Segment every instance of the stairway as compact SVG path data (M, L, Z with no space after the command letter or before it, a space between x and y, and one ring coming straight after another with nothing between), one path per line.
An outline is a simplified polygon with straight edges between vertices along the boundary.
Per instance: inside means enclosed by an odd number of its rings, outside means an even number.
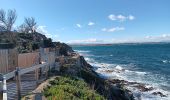
M23 75L21 75L20 79L21 77L21 81L35 81L36 79L35 71L33 71L28 73L27 73Z
M27 95L27 94L35 89L37 85L36 86L36 81L22 81L21 84L21 96ZM15 82L11 82L7 84L7 94L8 100L16 100L17 99L17 95L16 84Z

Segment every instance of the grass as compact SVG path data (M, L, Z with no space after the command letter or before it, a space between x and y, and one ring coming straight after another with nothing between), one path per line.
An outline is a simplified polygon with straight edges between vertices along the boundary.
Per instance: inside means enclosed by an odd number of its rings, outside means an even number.
M59 77L52 81L50 81L51 86L50 86L45 89L44 88L44 93L43 93L48 100L105 100L105 98L97 93L97 92L89 87L87 83L80 79L75 78L66 76L63 76Z

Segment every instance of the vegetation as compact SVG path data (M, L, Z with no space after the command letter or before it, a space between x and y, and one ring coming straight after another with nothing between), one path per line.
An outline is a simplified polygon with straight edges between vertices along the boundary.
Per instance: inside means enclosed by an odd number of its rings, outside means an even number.
M44 35L40 33L36 32L37 26L38 28L37 23L34 17L26 17L24 20L23 24L16 28L15 26L15 32L13 28L13 26L16 20L17 16L16 11L14 10L8 10L7 14L6 11L2 9L0 9L0 44L4 44L2 45L4 46L0 45L1 48L6 47L8 47L3 45L7 44L11 44L18 49L19 53L24 53L31 52L35 50L40 48L41 47L55 47L57 43L53 43L51 38L48 38ZM64 53L67 53L65 50ZM59 42L58 44L60 44Z
M97 93L95 90L89 88L87 84L87 83L80 79L72 77L65 76L61 76L50 82L51 86L50 86L45 89L44 90L44 94L47 98L49 100L104 100L106 99L102 96L98 94Z
M28 18L30 17L26 18L25 17L24 23L18 27L18 31L24 33L35 33L35 32L37 28L37 21L36 23L35 18L32 17Z
M0 9L0 31L11 31L12 27L16 20L17 16L16 11L14 10L8 10L8 11L7 15L6 13L7 12L2 9Z

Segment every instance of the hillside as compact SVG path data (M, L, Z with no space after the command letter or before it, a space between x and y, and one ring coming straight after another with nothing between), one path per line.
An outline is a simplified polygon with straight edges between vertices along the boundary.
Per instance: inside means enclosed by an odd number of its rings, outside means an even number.
M67 55L67 51L71 51L71 52L73 51L71 47L70 47L64 43L56 42L52 42L52 39L51 38L47 38L46 36L42 34L37 32L33 33L26 33L10 32L11 33L7 32L0 32L0 48L9 48L13 47L17 48L19 53L24 53L33 52L40 48L41 47L45 48L49 47L54 48L59 48L60 51L59 51L61 55Z

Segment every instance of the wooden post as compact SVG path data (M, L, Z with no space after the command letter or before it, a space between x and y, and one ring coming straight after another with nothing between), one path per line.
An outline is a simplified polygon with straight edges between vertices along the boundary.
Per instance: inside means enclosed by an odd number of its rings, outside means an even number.
M16 71L15 76L16 74L15 78L16 76L16 81L17 95L17 99L20 100L21 100L21 82L19 72L20 70L17 66Z
M36 78L36 84L38 84L39 76L39 69L36 69L35 72L36 77L35 75Z
M49 65L47 65L46 70L46 80L48 77L48 73Z
M48 73L49 65L49 60L47 56L50 56L48 55L50 54L46 55L45 60L46 64L47 62L48 64L46 67L46 80L48 77Z

